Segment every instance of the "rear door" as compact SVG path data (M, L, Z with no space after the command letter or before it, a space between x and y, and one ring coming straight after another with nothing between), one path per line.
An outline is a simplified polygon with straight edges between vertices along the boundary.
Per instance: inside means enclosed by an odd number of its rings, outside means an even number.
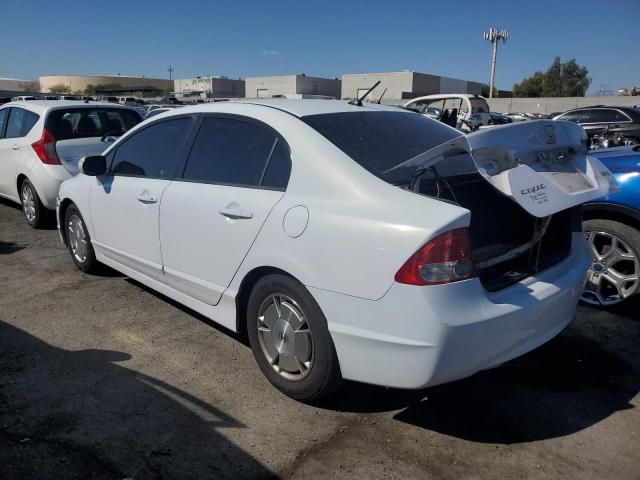
M123 141L108 157L110 163L108 173L97 178L90 191L90 211L93 228L92 242L96 249L97 253L158 281L164 281L159 236L159 208L162 195L177 171L194 119L190 116L182 116L159 121L139 130Z
M162 248L164 269L167 283L174 288L209 305L217 304L247 253L273 207L282 197L288 181L291 165L288 147L282 138L270 127L243 117L231 116L205 116L200 125L181 177L172 182L163 195L160 211L160 240Z
M53 136L56 140L55 146L58 157L65 168L71 174L75 176L78 172L77 162L83 157L100 154L108 148L115 138L120 136L142 121L141 116L135 111L123 108L93 106L91 107L75 107L52 110L48 115L44 126Z

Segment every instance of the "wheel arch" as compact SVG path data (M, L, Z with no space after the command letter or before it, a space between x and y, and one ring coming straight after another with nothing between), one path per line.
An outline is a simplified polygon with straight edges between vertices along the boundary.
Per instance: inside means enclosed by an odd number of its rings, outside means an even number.
M70 205L72 205L75 203L69 198L64 198L61 202L58 211L58 219L57 217L58 225L62 228L59 228L60 234L63 242L65 246L68 246L67 239L66 229L62 227L64 224L64 220L66 212Z
M596 202L592 203L583 204L583 220L587 220L600 219L617 221L628 225L640 231L640 211L634 209L626 206L612 203L600 202Z
M245 321L249 296L253 288L260 279L272 274L280 274L291 278L299 282L297 278L286 271L276 267L266 265L253 268L243 278L235 298L236 306L236 332L244 339L247 334Z

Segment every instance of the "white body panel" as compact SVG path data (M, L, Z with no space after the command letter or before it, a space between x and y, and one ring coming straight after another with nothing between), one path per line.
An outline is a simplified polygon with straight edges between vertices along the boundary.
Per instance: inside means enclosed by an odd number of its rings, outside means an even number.
M160 216L160 239L162 246L165 277L168 285L209 305L216 305L245 257L275 203L283 196L283 192L238 187L187 182L172 182L162 197Z
M581 233L575 233L570 256L556 265L496 293L487 293L478 279L437 286L418 287L394 283L394 275L411 254L441 232L470 225L469 210L401 189L378 179L295 116L363 108L385 110L385 106L354 107L338 101L303 101L261 102L279 108L266 108L253 102L208 104L180 109L180 113L217 112L248 116L274 127L290 145L292 168L286 193L228 187L172 180L152 189L160 202L154 206L138 205L134 195L145 189L152 190L138 178L134 188L125 189L128 200L107 200L103 193L96 204L92 193L100 186L100 179L79 175L61 185L60 200L77 204L88 226L99 260L231 329L237 330L236 299L245 277L259 267L275 267L306 284L327 318L344 378L404 388L416 388L461 378L527 352L557 334L571 319L584 282L589 256ZM218 213L232 202L252 218L230 219ZM146 255L154 268L147 270L132 258ZM113 255L106 249L107 245L132 255ZM177 114L173 112L159 115L153 121ZM137 126L114 145L136 133ZM156 227L152 217L160 218Z
M93 243L97 252L124 265L137 270L151 278L164 281L159 235L159 214L160 200L164 191L169 184L169 180L149 179L133 177L118 176L114 177L104 177L93 184L90 193L90 216L93 227Z

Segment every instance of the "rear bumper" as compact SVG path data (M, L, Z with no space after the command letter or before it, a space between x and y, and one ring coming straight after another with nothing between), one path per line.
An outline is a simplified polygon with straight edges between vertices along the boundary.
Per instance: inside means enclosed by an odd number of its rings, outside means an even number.
M515 358L541 345L562 331L573 317L583 286L590 259L582 234L574 233L572 252L568 258L541 273L495 293L487 293L477 279L447 285L422 287L394 284L381 300L371 301L316 289L309 288L325 314L336 349L344 378L368 383L401 388L420 388L460 379Z

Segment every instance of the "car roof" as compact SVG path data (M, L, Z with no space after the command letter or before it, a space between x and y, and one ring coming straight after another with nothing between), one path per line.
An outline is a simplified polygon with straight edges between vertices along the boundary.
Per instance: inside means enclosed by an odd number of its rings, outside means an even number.
M396 107L373 103L363 102L362 106L358 106L343 100L309 99L247 99L241 100L200 104L173 109L173 114L215 112L219 111L218 105L250 105L276 109L298 117L322 114L354 112L373 111L393 111L400 112L405 111Z
M87 103L83 101L73 100L32 100L28 101L24 101L10 102L2 105L2 108L11 107L18 107L41 114L53 109L66 108L83 108L102 107L123 108L131 110L131 108L123 105L116 104L105 102L90 101Z

